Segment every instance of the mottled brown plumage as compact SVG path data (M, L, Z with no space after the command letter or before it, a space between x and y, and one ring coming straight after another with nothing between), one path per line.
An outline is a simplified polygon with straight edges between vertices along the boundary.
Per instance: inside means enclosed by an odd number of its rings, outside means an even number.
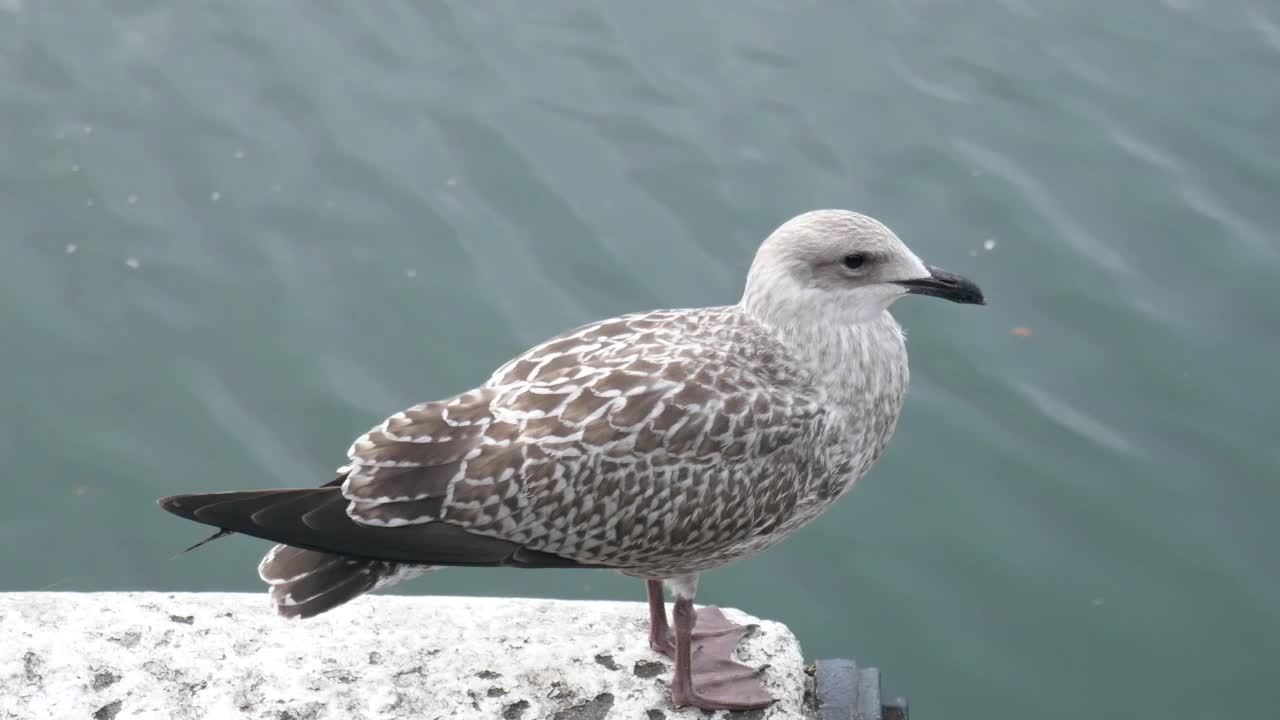
M702 669L726 682L714 698L698 693L687 654L696 574L755 553L781 540L821 513L876 462L892 434L908 383L903 332L885 309L905 292L941 295L963 302L981 302L980 292L961 278L924 266L892 233L871 218L844 211L820 211L795 218L767 239L756 256L742 301L733 306L638 313L585 325L552 338L504 364L481 386L445 400L418 404L389 417L353 442L336 480L321 488L176 496L161 501L166 509L197 521L279 542L258 568L282 614L306 617L436 566L603 567L673 585L677 602L677 645L654 644L677 657L676 699L711 707L755 707L761 703L759 690L727 670L733 664L704 657Z
M352 502L349 513L359 523L389 527L441 521L483 535L502 538L586 564L606 565L646 577L670 577L718 565L767 540L802 501L814 501L839 492L825 478L847 476L856 459L839 444L833 452L808 452L824 434L837 432L823 408L823 393L785 358L780 346L734 308L642 313L578 328L534 348L499 369L483 387L448 400L418 405L396 414L352 443L341 493Z

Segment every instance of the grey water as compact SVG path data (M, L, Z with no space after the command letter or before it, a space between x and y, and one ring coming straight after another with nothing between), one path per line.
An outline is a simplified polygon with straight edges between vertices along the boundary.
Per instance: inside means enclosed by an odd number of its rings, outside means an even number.
M888 693L908 696L920 718L1272 717L1280 705L1280 458L1276 371L1280 334L1280 6L1267 0L775 2L218 2L0 0L0 590L262 590L253 569L266 544L235 537L173 559L202 529L158 511L154 499L177 492L314 485L329 480L351 438L405 405L465 390L524 347L581 322L629 311L735 302L757 242L785 218L812 207L851 207L885 220L918 254L981 283L991 305L980 310L910 297L894 309L909 332L914 384L887 458L827 515L773 551L704 576L699 599L789 623L811 658L850 657L882 668ZM459 570L425 576L400 592L642 600L641 584L607 572Z

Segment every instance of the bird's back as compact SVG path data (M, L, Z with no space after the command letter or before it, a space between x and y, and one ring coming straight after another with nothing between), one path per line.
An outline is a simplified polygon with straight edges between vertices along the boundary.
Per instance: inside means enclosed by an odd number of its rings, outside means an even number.
M774 341L734 307L640 313L584 326L547 341L502 366L483 387L449 401L421 405L393 417L353 445L344 493L356 502L351 511L355 520L391 525L441 521L586 563L650 569L668 562L715 564L737 545L775 530L829 478L845 472L843 452L813 452L828 429L820 392Z

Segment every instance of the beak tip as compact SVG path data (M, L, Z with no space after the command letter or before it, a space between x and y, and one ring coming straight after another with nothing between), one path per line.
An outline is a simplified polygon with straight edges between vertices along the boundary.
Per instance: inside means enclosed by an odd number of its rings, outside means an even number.
M907 288L906 292L942 298L960 304L987 305L985 295L976 284L960 275L932 266L926 266L931 275L926 278L897 282Z

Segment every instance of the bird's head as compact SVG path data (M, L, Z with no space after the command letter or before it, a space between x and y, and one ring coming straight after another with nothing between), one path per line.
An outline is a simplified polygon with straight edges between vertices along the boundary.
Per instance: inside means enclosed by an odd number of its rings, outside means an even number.
M796 311L821 313L830 322L865 322L875 319L897 299L907 294L927 295L967 304L986 304L981 290L972 282L959 275L923 263L889 228L871 217L847 210L819 210L801 214L782 225L763 242L752 264L743 298L744 305L760 318L783 322Z

